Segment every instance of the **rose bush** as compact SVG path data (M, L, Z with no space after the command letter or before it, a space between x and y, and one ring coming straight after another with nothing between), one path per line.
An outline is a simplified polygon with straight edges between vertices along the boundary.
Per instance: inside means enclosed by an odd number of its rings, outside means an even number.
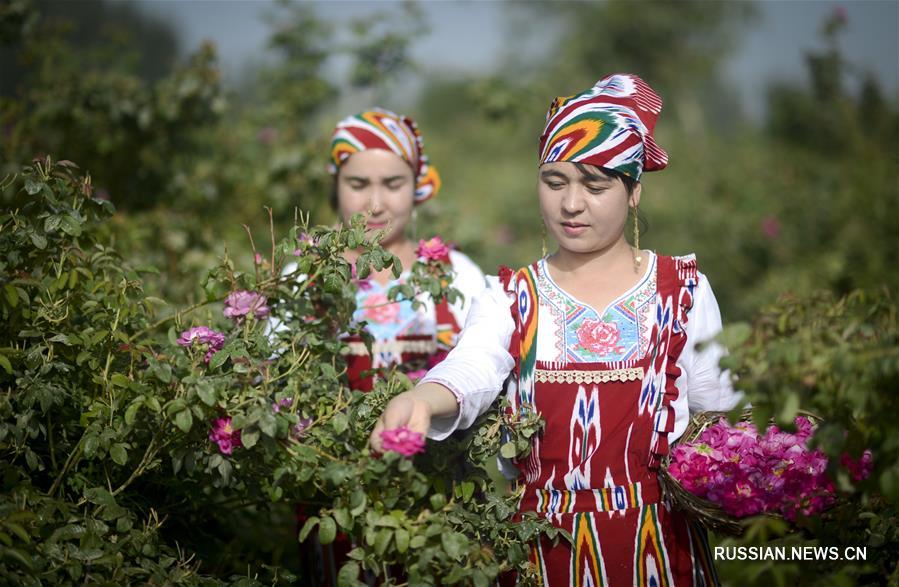
M397 258L365 239L360 221L348 229L298 226L268 254L268 265L243 274L226 254L203 283L207 299L182 310L141 293L141 272L129 267L101 237L101 227L112 211L111 203L94 198L92 184L72 163L40 160L3 183L4 210L0 222L0 314L6 327L0 339L0 583L25 585L86 583L277 584L295 579L273 552L262 551L233 529L238 518L250 527L283 528L286 550L297 543L289 508L298 501L308 504L311 515L300 535L316 532L322 544L332 541L338 531L351 535L357 545L341 574L343 584L358 584L362 569L390 584L389 569L399 565L414 584L490 583L503 569L527 570L527 542L546 526L532 517L512 524L516 496L495 490L486 466L500 449L501 410L490 411L472 430L448 442L427 445L425 455L411 459L396 452L370 455L366 438L387 400L410 385L408 377L397 373L378 383L370 394L349 391L343 380L343 345L335 333L362 328L351 324L354 300L351 268L340 253L348 247L364 249L355 267L359 276L384 267L400 271ZM422 261L396 296L440 287L445 278ZM540 423L533 418L515 423L506 442L517 453L525 452ZM422 443L406 437L395 439L406 453L420 451ZM283 276L280 269L288 259L297 263L297 272ZM311 234L295 256L300 231Z

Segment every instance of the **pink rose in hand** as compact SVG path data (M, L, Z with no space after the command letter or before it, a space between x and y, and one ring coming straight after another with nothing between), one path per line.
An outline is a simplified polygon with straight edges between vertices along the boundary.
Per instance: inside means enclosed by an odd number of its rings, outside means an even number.
M605 322L601 320L592 320L588 318L584 320L577 332L578 340L582 348L592 353L599 355L606 355L614 351L620 338L620 333L616 324Z
M438 261L449 262L449 247L444 243L440 237L436 236L426 241L420 239L416 253L418 257L425 259L427 261Z
M384 430L380 434L384 450L397 452L405 456L411 456L425 451L425 438L419 433L415 432L404 426L390 430Z

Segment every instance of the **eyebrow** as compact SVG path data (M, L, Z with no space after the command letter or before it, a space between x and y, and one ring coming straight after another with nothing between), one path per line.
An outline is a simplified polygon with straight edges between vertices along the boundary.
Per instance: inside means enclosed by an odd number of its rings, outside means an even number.
M352 181L365 182L367 183L372 181L372 179L366 176L360 176L348 175L344 177L348 181ZM385 183L393 182L398 180L402 180L408 177L404 175L396 175L384 178L381 180Z
M581 183L598 183L605 184L612 183L613 179L610 177L602 175L589 174L581 177Z
M555 178L564 180L568 181L571 179L566 175L560 171L552 170L546 170L541 172L541 179L548 179Z

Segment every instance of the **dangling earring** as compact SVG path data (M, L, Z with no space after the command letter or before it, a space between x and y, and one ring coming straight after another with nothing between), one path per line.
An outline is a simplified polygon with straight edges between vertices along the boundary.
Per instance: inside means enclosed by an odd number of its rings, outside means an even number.
M412 240L414 241L418 240L417 223L417 208L413 208L411 216L411 224Z
M640 233L639 233L638 210L638 206L636 203L633 207L634 225L634 235L633 239L634 243L633 245L634 249L634 265L635 271L639 269L642 262L642 253L640 248L639 239Z
M542 221L541 242L541 247L542 257L540 258L545 258L547 255L546 234L547 236L545 221Z

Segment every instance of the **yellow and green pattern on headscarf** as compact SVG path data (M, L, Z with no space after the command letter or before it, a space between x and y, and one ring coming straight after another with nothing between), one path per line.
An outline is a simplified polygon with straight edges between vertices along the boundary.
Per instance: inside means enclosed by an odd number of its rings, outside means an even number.
M540 163L560 161L583 163L614 170L638 180L644 171L659 170L667 166L668 154L656 144L652 135L663 101L648 84L634 74L614 74L599 80L593 87L578 94L555 98L548 109L545 128L540 140Z
M415 203L419 204L435 196L440 189L441 179L435 167L431 165L424 151L422 136L413 120L384 109L374 108L346 118L339 122L333 133L331 143L329 173L336 174L340 166L354 153L369 149L381 149L394 153L406 161L411 167L416 177Z

